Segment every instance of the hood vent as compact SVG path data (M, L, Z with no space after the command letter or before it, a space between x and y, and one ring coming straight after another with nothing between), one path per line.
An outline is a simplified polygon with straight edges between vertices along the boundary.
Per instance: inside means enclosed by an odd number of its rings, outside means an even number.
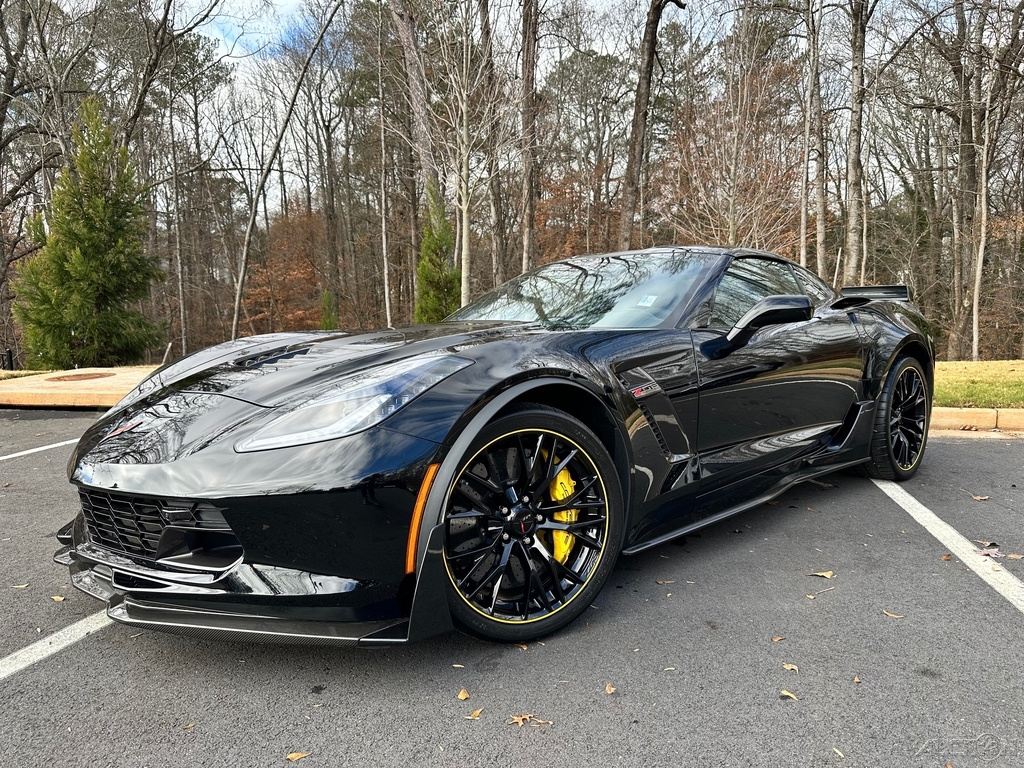
M236 359L233 364L237 367L250 369L294 358L308 353L311 347L310 345L306 344L298 347L294 346L279 348L248 357Z

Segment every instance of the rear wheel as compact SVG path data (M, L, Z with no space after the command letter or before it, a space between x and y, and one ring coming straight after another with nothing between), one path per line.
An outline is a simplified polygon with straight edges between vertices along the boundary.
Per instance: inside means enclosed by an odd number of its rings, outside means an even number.
M878 400L871 449L871 460L866 466L868 474L874 477L895 480L906 480L915 474L920 465L926 447L931 401L926 377L920 363L912 357L901 357L892 366Z
M448 599L455 623L470 633L496 641L523 641L546 635L566 625L584 611L602 587L617 558L622 528L622 497L613 462L597 437L583 424L566 413L534 405L499 419L487 426L471 446L447 496L444 509L446 569L449 577Z

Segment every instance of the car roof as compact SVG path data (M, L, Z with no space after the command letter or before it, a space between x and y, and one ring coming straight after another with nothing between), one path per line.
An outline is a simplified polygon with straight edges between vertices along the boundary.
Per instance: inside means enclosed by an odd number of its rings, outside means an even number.
M614 257L629 256L658 255L667 255L682 251L692 251L714 255L737 258L750 257L760 257L790 263L788 259L774 253L762 250L744 247L720 246L701 244L658 246L645 249L637 249L613 252L584 254L560 259L550 263L556 263L562 261L572 262Z

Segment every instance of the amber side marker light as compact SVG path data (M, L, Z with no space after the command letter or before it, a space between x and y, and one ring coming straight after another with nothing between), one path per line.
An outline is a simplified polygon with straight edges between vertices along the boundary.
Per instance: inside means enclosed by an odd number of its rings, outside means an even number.
M427 469L419 490L413 511L407 540L406 563L406 573L411 574L415 570L419 531L428 496L440 464L430 464Z

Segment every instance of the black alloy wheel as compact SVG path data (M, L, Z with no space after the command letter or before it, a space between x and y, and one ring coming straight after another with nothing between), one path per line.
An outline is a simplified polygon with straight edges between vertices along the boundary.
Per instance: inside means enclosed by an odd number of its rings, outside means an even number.
M906 480L914 474L919 467L926 447L931 401L927 380L919 362L911 357L901 357L892 367L878 401L874 433L871 446L872 461L867 465L868 473L874 477L896 480Z
M614 466L605 448L587 427L566 413L534 405L488 424L471 448L448 493L445 505L445 563L449 578L449 604L457 624L473 634L497 641L521 641L543 636L567 624L582 612L601 588L617 557L621 535L622 501Z

